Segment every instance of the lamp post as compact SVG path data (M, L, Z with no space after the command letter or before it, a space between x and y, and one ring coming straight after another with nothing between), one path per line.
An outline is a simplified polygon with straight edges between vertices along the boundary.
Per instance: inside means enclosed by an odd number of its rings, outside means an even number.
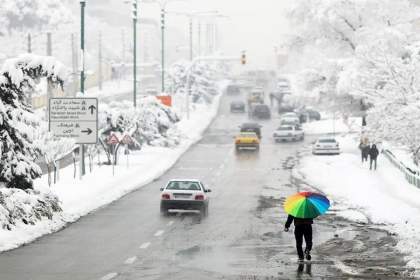
M166 1L165 3L161 5L161 92L164 93L165 91L165 11Z
M84 95L85 69L85 58L84 60L85 54L84 56L85 46L84 38L85 32L85 14L86 0L80 0L81 12L81 36L80 34L81 42L81 64L80 85L80 91L82 95ZM85 174L85 148L83 144L80 144L80 176L80 180Z
M132 9L133 29L133 106L136 107L137 81L137 21L138 5L138 1L136 0L132 0L132 5L133 11Z

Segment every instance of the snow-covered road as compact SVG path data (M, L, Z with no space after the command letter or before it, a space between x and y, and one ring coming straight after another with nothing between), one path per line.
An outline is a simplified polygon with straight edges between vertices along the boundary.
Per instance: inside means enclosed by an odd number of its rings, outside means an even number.
M228 113L229 97L225 97L218 116L200 142L185 153L175 165L160 178L114 203L87 216L60 232L42 238L29 245L0 255L0 276L1 280L28 279L41 280L127 279L267 279L292 279L305 276L320 279L348 279L350 273L355 273L359 277L373 277L378 262L386 260L387 268L381 272L382 279L395 279L395 273L401 276L406 266L402 255L395 250L393 237L373 226L364 226L342 219L333 212L317 220L314 226L314 264L297 273L297 268L293 234L281 232L286 216L281 207L285 197L307 186L290 175L297 162L296 154L302 147L302 143L289 143L275 144L270 137L273 129L277 127L278 119L264 122L262 146L259 154L252 152L234 153L232 138L240 124L248 119L245 115L232 115ZM168 179L181 178L199 178L212 189L209 216L203 219L198 215L191 213L181 213L162 218L159 214L159 189ZM358 263L359 270L354 270L349 262L339 259L343 254L354 260L361 253L368 255L370 260L363 258L366 263ZM308 144L314 139L309 136L304 145ZM386 243L387 247L381 246L381 242ZM22 262L25 266L15 266Z

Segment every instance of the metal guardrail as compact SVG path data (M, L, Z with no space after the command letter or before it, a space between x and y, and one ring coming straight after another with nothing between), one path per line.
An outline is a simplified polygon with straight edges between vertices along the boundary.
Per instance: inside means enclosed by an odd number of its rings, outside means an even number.
M419 188L420 188L420 175L419 173L412 170L406 166L402 162L398 160L392 152L388 150L384 150L382 153L384 156L386 158L397 168L403 173L407 181L411 184Z

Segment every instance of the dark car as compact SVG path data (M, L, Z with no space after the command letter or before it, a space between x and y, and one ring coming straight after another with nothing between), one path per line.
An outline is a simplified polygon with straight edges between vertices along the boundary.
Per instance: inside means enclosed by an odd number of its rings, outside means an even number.
M310 120L315 120L319 121L321 118L321 116L319 112L315 110L311 109L303 109L305 110L300 110L298 113L301 124L302 123L306 122Z
M260 140L261 138L261 128L262 126L257 123L245 123L240 126L240 132L255 132L257 135Z
M252 118L265 119L270 119L271 117L271 112L269 106L265 104L255 104L254 106L253 104L250 110L250 115Z
M278 113L281 114L287 113L290 112L294 112L295 108L292 106L284 105L280 105L278 108Z
M239 95L241 93L240 88L238 85L229 85L226 90L227 95Z
M245 111L245 106L246 108L245 102L241 101L232 101L230 105L230 112L235 113L244 113Z

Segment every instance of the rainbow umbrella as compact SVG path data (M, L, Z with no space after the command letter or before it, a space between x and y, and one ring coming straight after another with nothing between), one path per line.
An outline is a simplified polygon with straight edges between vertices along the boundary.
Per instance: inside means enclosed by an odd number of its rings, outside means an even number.
M330 203L328 199L323 195L315 193L309 192L301 192L287 198L284 204L284 208L287 213L297 218L314 218L325 213L328 209L330 207Z

